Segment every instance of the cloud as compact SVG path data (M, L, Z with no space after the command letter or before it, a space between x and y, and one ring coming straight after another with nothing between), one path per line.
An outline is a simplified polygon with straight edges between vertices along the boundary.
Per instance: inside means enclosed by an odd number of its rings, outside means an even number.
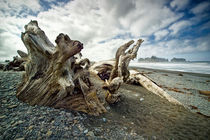
M163 30L162 30L155 32L154 36L155 34L155 39L156 41L161 39L165 37L165 36L169 34L169 31L165 29Z
M14 16L27 16L27 14L34 13L36 13L42 9L41 5L39 4L39 0L14 0L16 1L12 0L4 0L0 1L0 6L1 14L3 13L4 15L11 16L11 15Z
M192 7L191 12L195 14L195 15L203 13L203 12L208 10L210 6L210 2L206 2L208 1L204 2L203 2L197 5L193 8Z
M194 16L190 19L186 17L183 11L189 2L188 0L179 1L175 0L170 3L166 0L160 0L156 1L152 0L119 0L115 1L111 0L78 0L61 2L57 0L34 1L26 0L21 1L19 0L15 3L11 0L4 0L0 2L0 34L2 38L0 44L0 54L11 58L15 53L17 49L25 50L24 46L21 42L20 36L21 32L24 32L24 25L28 23L31 20L37 20L41 29L43 29L53 44L57 35L62 32L69 35L71 39L81 41L84 45L83 56L93 60L112 59L117 48L128 40L133 39L144 38L145 40L141 49L143 55L157 54L158 55L162 53L165 54L168 50L168 54L175 51L169 45L173 46L173 43L166 39L172 38L175 44L179 43L179 33L187 28L199 23L195 20L204 20L201 18L196 18L200 16ZM183 51L188 46L184 45ZM202 48L206 48L204 43ZM195 23L191 21L196 21Z
M136 8L132 11L122 18L120 18L120 22L122 26L126 29L130 31L133 36L145 36L150 35L159 30L166 27L178 19L182 17L182 14L177 14L172 11L171 10L171 9L166 6L165 7L166 1L158 1L144 0L142 1L136 1Z
M145 43L141 48L140 46L138 57L150 57L153 55L160 57L164 57L171 58L176 55L179 54L192 53L197 52L195 53L210 51L210 45L209 47L210 41L208 38L210 38L210 34L208 34L208 35L197 38L193 40L189 39L173 39L166 41L160 41L155 44L151 43L145 45Z
M169 27L169 28L172 32L171 31L171 35L175 35L180 31L185 28L193 24L189 21L185 20L180 20L182 21L176 22Z
M170 4L171 7L176 9L177 10L182 10L186 7L189 2L189 0L173 0Z

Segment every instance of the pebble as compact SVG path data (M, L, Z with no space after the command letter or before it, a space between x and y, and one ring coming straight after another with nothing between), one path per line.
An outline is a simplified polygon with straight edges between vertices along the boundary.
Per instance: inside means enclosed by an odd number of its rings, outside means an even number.
M24 138L16 138L18 139L14 139L17 140L24 140Z
M88 129L87 128L84 132L85 134L88 133Z
M0 119L6 118L6 116L4 115L2 116L0 116Z
M32 126L30 126L29 125L28 130L30 130L34 127Z
M52 135L52 131L49 130L46 135L48 136L48 137Z
M144 101L144 98L140 98L140 101Z
M105 108L108 110L110 110L110 107L108 106Z
M107 122L107 119L106 118L102 118L103 122Z
M91 131L90 130L87 134L88 136L93 137L95 136L93 132Z
M12 108L16 108L18 106L16 105L11 105L7 107L11 109Z

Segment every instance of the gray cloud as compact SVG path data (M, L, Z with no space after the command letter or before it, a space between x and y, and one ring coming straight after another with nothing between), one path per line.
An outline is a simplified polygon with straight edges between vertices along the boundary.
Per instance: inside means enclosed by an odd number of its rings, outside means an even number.
M0 48L0 52L1 56L10 58L14 55L17 49L26 50L20 39L20 33L24 31L24 25L28 23L31 19L38 20L40 26L45 32L53 44L57 35L61 32L68 34L73 39L79 40L84 43L85 47L83 51L83 56L88 57L93 60L111 59L114 55L114 51L122 44L131 39L145 38L145 42L140 50L142 56L148 56L162 53L162 55L180 51L174 51L174 44L181 44L178 38L167 41L163 41L161 40L167 36L177 36L181 30L191 25L191 21L200 20L195 18L189 21L180 19L185 14L180 12L178 13L167 7L168 1L166 0L113 0L77 0L66 3L62 3L52 4L50 9L44 11L38 0L32 1L29 0L19 1L15 4L9 4L13 1L11 0L0 2L0 20L2 21L0 24L0 31L5 31L0 33L1 37ZM171 7L178 9L184 8L188 2L188 0L182 1L182 2L175 0L170 3ZM186 51L190 50L197 51L194 48L200 49L194 46L190 48L189 45L181 45L183 46L182 50ZM154 34L156 43L151 43L149 37ZM124 38L117 38L120 34ZM36 13L31 15L29 11ZM182 51L179 47L176 49ZM206 48L205 43L203 48Z

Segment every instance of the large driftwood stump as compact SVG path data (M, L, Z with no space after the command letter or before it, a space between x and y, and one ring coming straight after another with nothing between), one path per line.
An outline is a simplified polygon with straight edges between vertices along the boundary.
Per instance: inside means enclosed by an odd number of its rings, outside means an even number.
M43 31L39 27L37 21L32 21L25 26L25 31L21 37L24 44L29 54L19 53L26 61L24 66L25 68L25 72L23 76L23 80L21 84L18 89L17 94L17 98L32 105L40 105L53 107L58 108L64 108L72 110L81 111L94 115L98 115L102 113L107 111L98 99L94 85L90 82L88 69L89 63L89 59L80 59L80 52L83 48L83 44L76 40L71 40L68 35L60 34L57 37L55 41L57 45L55 46L51 43Z

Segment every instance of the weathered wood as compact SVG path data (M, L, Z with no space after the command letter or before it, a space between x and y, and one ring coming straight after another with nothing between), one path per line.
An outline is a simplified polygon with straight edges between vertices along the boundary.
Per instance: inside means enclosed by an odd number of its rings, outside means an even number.
M165 91L153 82L150 79L143 75L138 72L139 71L134 70L130 70L130 77L129 77L132 81L136 81L140 83L140 85L141 85L148 90L157 95L168 100L168 101L172 103L181 105L181 103L177 100L171 96Z
M92 115L98 115L105 112L107 111L98 99L94 85L90 82L89 77L89 73L87 69L89 66L89 60L87 59L82 60L80 57L80 52L83 48L83 44L76 40L72 40L67 36L69 35L59 34L55 41L57 45L55 46L51 43L43 31L39 27L37 21L32 21L25 26L25 32L21 36L23 42L27 49L28 54L21 54L26 60L25 67L25 71L22 82L19 87L16 94L19 99L32 105L40 105L53 107L58 108L64 108L72 110L81 111L88 113Z
M128 68L128 66L131 60L132 60L137 57L137 52L140 46L143 41L142 39L139 39L136 44L128 50L129 46L135 42L132 40L119 47L116 53L115 58L114 60L104 61L103 61L96 63L92 66L91 65L90 71L98 75L103 80L105 80L104 87L107 91L106 97L106 101L111 104L115 103L119 101L119 96L120 96L117 91L122 83L127 81L127 78L128 80L130 74Z
M12 70L17 71L24 71L24 65L25 59L21 58L17 56L14 56L12 61L8 62L8 64L6 64L3 68L4 71L8 71Z

